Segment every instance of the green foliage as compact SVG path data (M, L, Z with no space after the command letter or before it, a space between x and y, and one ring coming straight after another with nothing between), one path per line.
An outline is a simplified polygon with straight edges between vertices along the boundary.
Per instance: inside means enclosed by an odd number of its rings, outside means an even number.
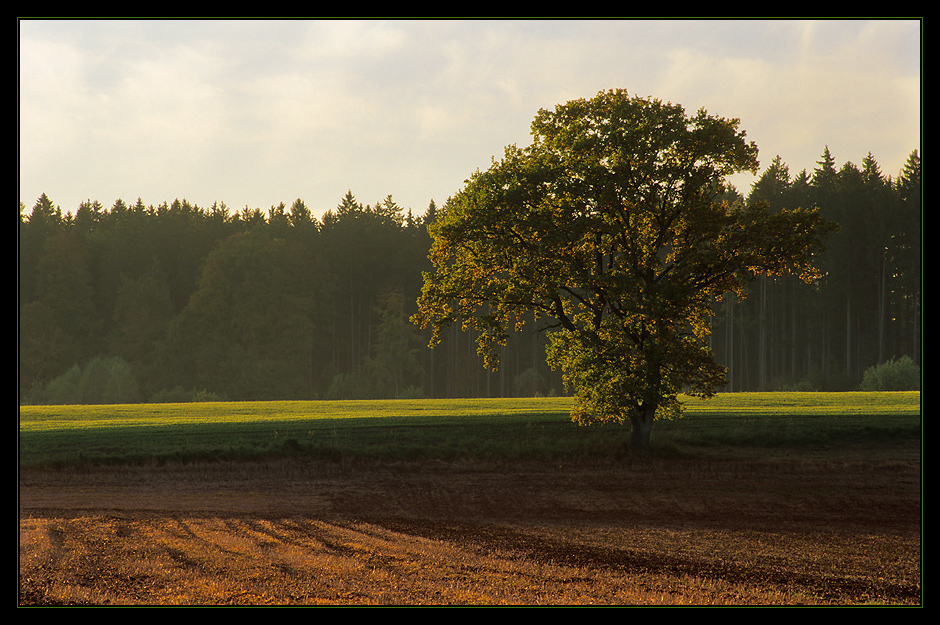
M907 391L920 390L920 380L921 376L920 369L909 356L904 356L899 359L891 359L884 363L870 367L866 370L860 387L861 391Z
M515 377L513 384L516 396L521 397L537 397L543 394L545 386L545 379L536 367L530 367Z
M391 399L424 397L420 385L423 369L416 355L419 338L413 326L407 323L401 293L394 290L384 294L377 309L380 320L376 327L374 356L368 358L351 374L342 373L335 376L326 394L326 398L332 400L365 399Z
M82 377L79 365L73 365L63 374L50 381L45 387L38 385L31 392L29 403L36 404L80 404L83 394L81 388Z
M137 381L126 361L118 357L95 357L82 368L75 364L63 374L52 380L45 386L39 385L34 388L29 397L29 403L36 404L115 404L134 403L140 401L140 396Z
M315 310L314 285L305 280L311 268L305 254L296 252L287 242L272 238L269 233L259 230L231 237L208 256L202 270L196 291L185 308L170 327L169 342L176 356L171 361L174 369L187 372L188 383L198 387L206 387L233 399L260 398L295 398L304 396L304 389L291 371L308 366L315 340L314 325Z
M727 291L744 297L746 284L758 275L795 275L810 283L819 277L814 258L832 227L815 210L768 212L763 205L733 206L726 202L724 177L740 171L757 171L757 149L732 120L710 116L703 110L688 118L680 106L634 97L618 89L539 112L532 125L533 143L528 148L507 147L503 158L484 172L476 172L431 228L433 273L426 273L416 322L432 327L437 341L443 329L458 322L479 332L479 352L488 366L496 366L500 347L529 311L553 327L548 363L564 372L564 380L579 398L572 418L581 423L630 421L643 431L637 442L644 444L653 415L678 415L680 391L708 398L724 383L724 369L715 362L708 344L712 304Z
M215 402L226 401L227 399L224 395L203 389L193 394L192 399L193 402Z
M411 385L402 389L398 395L398 399L407 400L418 400L425 399L426 396L423 388L418 386Z
M20 310L19 329L19 373L21 381L20 391L42 385L61 375L81 359L82 352L75 338L58 323L51 308L40 301L33 301L22 306Z
M171 389L163 389L153 394L149 401L153 403L180 403L192 401L195 393L191 390L185 389L183 386L179 385Z
M109 341L113 352L132 362L144 362L156 351L166 335L167 329L173 317L173 306L165 275L156 264L139 278L131 279L126 274L121 276L121 284L116 297L109 336Z
M325 397L328 400L355 400L368 398L374 394L368 384L368 376L364 376L361 367L357 372L350 374L343 373L336 375L333 379Z
M400 398L404 390L411 387L408 382L420 382L423 370L417 356L417 349L420 339L404 312L404 301L400 291L391 291L384 294L379 306L380 320L376 329L376 338L375 357L367 360L364 372L372 379L375 390L372 397Z

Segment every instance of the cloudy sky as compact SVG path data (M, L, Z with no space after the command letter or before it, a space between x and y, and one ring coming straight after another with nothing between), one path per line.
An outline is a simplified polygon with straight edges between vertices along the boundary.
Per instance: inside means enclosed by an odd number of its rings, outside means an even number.
M913 150L921 148L921 22L908 20L838 21L586 20L294 21L68 21L24 20L19 22L19 195L28 212L43 192L67 212L89 198L108 208L118 199L154 205L179 198L204 207L223 202L233 211L303 200L317 216L337 206L348 189L365 205L391 196L400 206L422 215L432 198L440 206L475 169L485 169L507 144L530 144L529 126L538 110L614 87L683 105L689 115L703 106L710 114L737 118L760 150L762 170L779 154L794 175L804 168L811 173L827 144L839 166L872 153L886 175L895 176ZM754 178L744 176L732 181L746 195Z

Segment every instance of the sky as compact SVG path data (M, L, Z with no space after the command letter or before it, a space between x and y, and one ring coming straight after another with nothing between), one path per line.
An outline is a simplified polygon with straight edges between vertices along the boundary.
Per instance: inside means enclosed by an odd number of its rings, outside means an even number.
M712 115L737 119L760 151L761 172L779 155L794 176L804 169L812 173L827 145L839 168L848 161L858 164L871 152L884 174L895 178L912 152L922 147L922 23L917 20L365 20L23 20L18 21L18 193L27 214L43 193L64 211L73 211L85 200L99 201L107 210L119 199L153 206L179 199L206 208L222 202L233 212L303 201L317 217L337 206L349 190L361 204L375 204L390 196L401 207L421 216L432 200L440 207L476 169L485 170L511 144L531 144L530 125L538 111L613 88L682 105L690 116L703 107ZM756 178L744 173L731 181L746 196Z

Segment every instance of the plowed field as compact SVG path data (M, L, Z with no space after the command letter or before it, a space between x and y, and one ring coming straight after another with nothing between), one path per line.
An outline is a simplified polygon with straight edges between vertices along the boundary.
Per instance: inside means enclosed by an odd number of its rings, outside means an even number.
M537 605L679 605L866 604L921 605L921 463L917 443L799 451L797 460L779 448L772 457L729 460L646 458L605 466L483 465L420 464L353 466L295 461L26 472L20 475L19 605Z

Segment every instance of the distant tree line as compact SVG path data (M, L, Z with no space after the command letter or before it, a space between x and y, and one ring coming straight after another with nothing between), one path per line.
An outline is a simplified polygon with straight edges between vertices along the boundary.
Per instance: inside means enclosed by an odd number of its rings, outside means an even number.
M438 212L433 200L420 218L398 206L390 196L372 205L362 205L349 191L336 208L316 220L302 200L270 208L230 211L223 203L205 209L180 200L155 206L117 201L108 210L95 200L82 203L74 212L64 212L43 194L28 215L20 204L19 237L19 392L22 403L110 402L272 399L477 396L549 393L540 336L520 335L503 371L488 374L481 368L474 341L458 331L434 352L426 348L429 338L408 320L415 311L430 242L426 228Z
M753 186L746 202L766 202L773 210L817 205L826 218L839 224L840 230L831 238L820 264L825 276L816 284L808 285L792 278L758 279L743 302L727 294L715 308L712 348L719 360L729 368L729 391L778 389L845 390L857 388L867 368L907 356L918 368L921 360L921 169L919 153L913 152L896 178L884 176L871 152L865 156L860 167L849 161L838 169L827 146L812 174L804 170L793 178L778 155Z
M43 194L28 213L20 203L18 232L19 394L22 403L118 403L164 401L428 397L489 397L565 393L560 376L545 365L545 335L537 330L514 333L508 341L496 372L484 370L474 336L456 326L433 351L426 346L430 337L409 321L416 308L430 243L427 227L442 209L431 202L421 217L397 205L392 197L364 206L348 191L336 208L316 219L302 200L262 209L231 210L222 203L204 209L181 199L155 206L118 200L108 209L96 201L83 202L74 212L64 212ZM817 169L792 177L778 156L740 202L762 201L777 209L816 205L841 228L821 262L826 277L814 286L780 278L758 281L743 302L729 296L716 303L712 347L719 361L729 367L727 391L785 388L856 389L869 367L906 356L920 365L920 159L915 151L896 178L885 177L870 153L859 167L849 162L838 170L827 148Z

